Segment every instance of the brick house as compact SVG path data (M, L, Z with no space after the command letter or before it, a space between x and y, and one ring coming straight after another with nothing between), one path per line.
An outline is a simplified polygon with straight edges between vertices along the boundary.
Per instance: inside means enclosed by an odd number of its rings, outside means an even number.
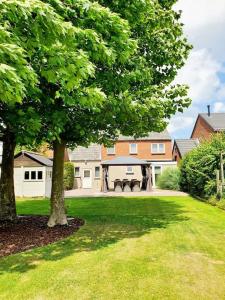
M75 169L75 188L92 188L96 190L102 190L103 175L102 172L102 162L121 157L125 158L132 157L146 161L151 164L152 182L153 187L156 187L157 179L162 172L164 168L176 166L176 162L172 161L172 140L167 130L160 133L151 132L147 137L134 139L134 138L121 135L115 143L113 147L107 147L96 145L92 145L87 148L79 147L69 152L69 160L74 163ZM109 172L108 176L109 188L113 189L113 181L118 178L123 179L136 179L141 181L143 176L141 166L132 166L119 166L109 167Z
M191 137L192 139L196 139L196 138L200 140L203 139L209 139L212 134L221 132L225 131L225 113L211 113L209 108L208 113L203 113L198 115L194 128L192 132Z
M189 152L195 148L199 145L199 140L197 139L176 139L174 142L172 153L173 157L173 160L178 162Z

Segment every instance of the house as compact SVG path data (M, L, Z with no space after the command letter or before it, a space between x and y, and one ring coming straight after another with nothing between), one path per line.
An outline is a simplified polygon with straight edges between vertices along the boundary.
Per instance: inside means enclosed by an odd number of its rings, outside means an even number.
M101 145L91 144L88 148L80 146L72 150L68 150L69 159L74 165L74 171L75 177L74 184L74 188L83 188L85 189L92 188L97 191L100 191L102 187L102 182L101 159Z
M105 147L102 145L93 144L86 148L84 147L78 147L72 150L68 150L69 160L74 163L75 173L75 188L90 188L98 191L103 190L103 186L104 182L103 177L103 170L102 166L108 166L107 169L108 185L109 189L113 189L115 179L134 179L142 181L144 172L144 165L150 165L152 176L152 183L153 187L156 187L157 178L162 172L165 167L176 167L177 163L172 160L172 140L167 130L164 131L160 133L151 132L147 137L133 139L135 138L120 135L113 147ZM114 160L119 158L120 164L118 165L115 160L111 167L109 161Z
M224 132L225 130L225 113L211 113L210 110L210 106L208 106L208 113L202 113L198 115L194 128L192 132L191 137L192 139L196 139L196 138L200 140L205 139L209 139L212 134L215 133Z
M170 167L176 167L177 163L172 160L172 140L167 130L163 130L165 131L159 133L155 132L148 133L148 136L140 138L135 138L127 136L120 136L116 142L113 147L105 148L107 147L102 146L102 150L101 155L103 163L105 161L112 160L119 157L124 157L124 161L126 157L131 157L143 160L150 164L152 177L152 185L154 189L157 185L157 180L160 175L165 168ZM109 166L108 174L108 178L109 188L112 189L114 182L117 178L126 179L132 179L134 178L141 181L143 176L143 170L140 166L136 165L130 165L126 166Z
M15 155L14 164L14 175L15 195L18 197L50 197L51 191L51 186L52 170L53 162L49 159L42 155L32 152L27 151L23 151Z
M199 143L198 139L176 139L174 142L172 153L173 157L173 160L178 162L189 152L193 149L197 147L199 144Z

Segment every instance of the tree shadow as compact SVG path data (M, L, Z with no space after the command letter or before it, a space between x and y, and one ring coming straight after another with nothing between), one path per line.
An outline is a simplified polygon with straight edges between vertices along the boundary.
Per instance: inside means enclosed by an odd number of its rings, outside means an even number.
M0 274L16 272L23 273L37 267L41 261L57 261L79 252L95 251L102 248L116 243L126 238L137 238L154 230L158 230L166 228L172 224L189 220L185 215L185 209L183 205L169 199L151 198L118 198L109 197L105 198L88 198L67 200L68 214L80 217L85 220L85 224L80 230L64 240L39 248L34 249L6 257L0 260ZM32 206L32 200L26 204Z

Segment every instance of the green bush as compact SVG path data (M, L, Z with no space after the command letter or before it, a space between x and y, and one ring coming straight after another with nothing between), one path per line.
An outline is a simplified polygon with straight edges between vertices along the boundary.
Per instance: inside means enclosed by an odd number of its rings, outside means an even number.
M74 165L72 163L68 162L66 162L64 168L64 188L65 190L69 190L73 189L74 183Z
M216 170L220 169L220 153L224 152L225 146L225 134L216 134L208 141L204 141L196 148L187 154L183 159L180 165L181 176L180 179L180 186L182 190L203 198L208 198L211 196L216 194Z
M179 190L180 188L179 184L180 180L180 172L178 168L166 168L163 172L159 177L157 184L159 188L164 189L175 190Z

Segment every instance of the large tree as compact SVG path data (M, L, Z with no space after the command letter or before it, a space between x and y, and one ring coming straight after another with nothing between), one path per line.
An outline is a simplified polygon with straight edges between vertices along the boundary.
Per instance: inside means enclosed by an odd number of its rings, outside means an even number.
M99 56L99 51L89 42L79 43L95 66L95 76L89 78L85 85L93 88L91 96L86 93L82 86L69 93L57 93L60 102L54 102L50 110L54 119L47 118L48 129L52 127L48 122L53 122L53 135L56 128L59 134L54 143L54 153L55 151L51 204L52 202L52 213L49 222L50 226L66 223L63 195L63 151L67 145L81 145L93 142L104 143L115 138L120 132L129 135L142 136L151 131L160 131L164 129L170 117L177 111L181 111L191 103L186 96L187 87L178 85L173 87L172 83L177 73L178 69L182 67L188 54L190 47L183 36L182 27L179 21L180 14L172 10L173 1L101 1L95 2L83 0L73 1L66 0L62 2L57 0L48 0L65 20L72 22L74 26L93 32L102 40L109 51L109 57ZM112 15L115 23L108 17L108 9L124 18L123 26L127 25L127 20L130 26L125 29L118 26L118 15ZM104 97L94 93L100 89L104 93ZM134 52L134 44L130 38L134 40L137 47ZM99 4L104 5L107 9L103 9ZM130 40L126 34L129 30ZM57 114L57 122L53 115Z

